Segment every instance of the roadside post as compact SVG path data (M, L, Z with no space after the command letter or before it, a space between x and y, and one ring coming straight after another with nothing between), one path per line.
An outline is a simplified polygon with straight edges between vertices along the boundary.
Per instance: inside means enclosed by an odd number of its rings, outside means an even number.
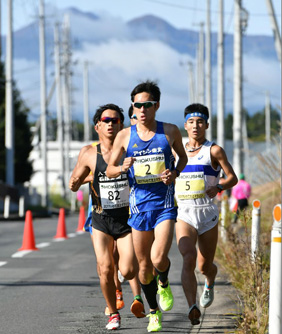
M270 270L270 277L269 300L269 334L282 334L282 321L281 317L282 311L282 305L281 296L282 292L281 285L282 280L281 261L281 204L277 204L273 210L273 215L274 221L271 234L271 247Z
M254 261L256 257L259 249L259 242L260 230L261 206L261 202L257 199L255 199L252 203L252 231L251 246L252 258Z
M226 218L227 210L228 198L227 194L223 193L221 203L221 237L223 242L226 242Z

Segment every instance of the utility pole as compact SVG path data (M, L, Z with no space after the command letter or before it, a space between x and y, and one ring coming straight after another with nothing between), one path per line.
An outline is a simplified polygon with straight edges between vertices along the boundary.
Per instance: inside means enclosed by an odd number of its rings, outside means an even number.
M47 207L48 203L48 188L47 165L47 132L46 113L47 115L46 108L46 76L45 65L46 67L45 60L45 28L44 5L44 0L40 0L39 15L39 29L40 63L40 87L41 121L41 147L43 166L43 183L42 198L41 203L43 207Z
M242 31L246 29L247 23L247 11L241 7L241 0L234 0L235 13L234 22L234 83L233 106L233 144L234 142L233 151L233 167L236 174L238 175L243 172L243 166L242 135Z
M224 124L225 118L225 109L224 104L225 96L224 73L224 19L223 14L224 8L224 4L223 0L219 0L219 17L218 34L217 57L217 115L217 144L224 149L225 145L225 128Z
M87 142L90 140L90 131L89 110L89 94L88 75L88 63L86 60L84 63L84 106L84 141Z
M55 64L56 86L56 96L57 118L57 140L59 148L60 156L60 173L59 175L62 183L61 192L61 196L65 198L66 194L65 184L64 169L64 152L63 129L63 115L62 106L61 99L62 101L61 82L61 77L60 54L60 48L59 29L59 25L56 23L54 31L54 40L55 48L54 52L55 60Z
M204 99L205 91L204 93L205 88L204 83L204 37L204 24L202 21L200 24L199 42L198 46L197 65L197 92L198 102L202 104L204 104Z
M275 47L278 59L280 63L280 67L281 65L281 40L280 33L278 25L275 14L274 8L272 2L272 0L266 0L266 4L268 9L269 15L271 22L273 32L275 41Z
M0 61L2 57L2 10L1 12L2 5L1 0L0 1Z
M188 62L188 78L189 96L189 100L190 104L195 103L195 90L194 75L193 64L192 62Z
M266 149L267 151L270 149L271 143L271 118L270 107L270 103L269 92L266 92L265 101L265 133Z
M5 84L6 96L6 103L5 126L5 137L6 159L6 183L9 185L14 186L14 116L13 93L13 46L12 23L12 15L13 13L12 0L8 0L8 25L6 43L6 64L5 68L6 80Z
M210 11L210 0L207 0L207 13L206 34L206 63L205 61L206 67L206 106L208 107L209 111L209 127L207 130L207 136L211 141L213 137L212 130L212 83L211 79L212 75L211 62L211 32Z
M71 139L70 126L70 79L69 81L70 73L70 45L69 41L70 27L69 16L65 14L64 19L63 30L64 62L64 125L65 153L65 184L68 184L69 179L70 175L70 143Z

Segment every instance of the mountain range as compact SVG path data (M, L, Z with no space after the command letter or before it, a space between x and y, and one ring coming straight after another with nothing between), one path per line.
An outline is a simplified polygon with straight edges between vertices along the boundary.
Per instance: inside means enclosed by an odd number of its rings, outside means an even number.
M110 17L100 17L92 13L83 12L75 8L69 8L46 17L46 48L47 84L49 90L54 80L54 63L53 59L54 39L54 26L56 22L62 23L63 16L67 13L70 17L73 70L72 80L73 84L73 118L82 119L83 91L82 62L89 61L90 115L99 104L111 102L117 103L126 110L130 102L129 98L131 89L141 80L149 78L157 80L164 96L163 120L170 121L171 113L174 109L180 110L174 121L182 124L182 111L189 102L187 94L188 90L187 70L184 64L191 60L194 64L196 74L196 53L199 36L199 32L186 29L177 29L161 18L153 15L138 17L125 23L121 19ZM244 34L243 39L244 101L244 107L253 112L263 109L264 103L264 91L270 91L273 104L279 104L281 87L280 68L275 50L273 37L267 36L251 36ZM35 118L40 113L39 88L39 25L37 20L31 24L14 32L14 59L15 77L18 88ZM226 97L226 112L232 112L233 48L233 33L225 33L224 43L225 51ZM217 53L217 32L211 32L211 46L213 74L213 110L216 110L216 75ZM56 114L55 99L53 97L49 109L51 114ZM2 36L2 50L5 55L5 36Z

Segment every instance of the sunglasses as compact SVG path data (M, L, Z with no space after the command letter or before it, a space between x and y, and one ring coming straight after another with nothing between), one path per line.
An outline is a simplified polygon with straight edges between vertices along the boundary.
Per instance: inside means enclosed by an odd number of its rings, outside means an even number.
M101 122L108 123L112 122L112 124L120 124L121 121L120 118L114 117L116 118L106 117L102 117L101 120Z
M143 107L146 109L147 109L151 107L155 104L159 102L155 101L147 101L145 102L136 102L131 104L135 107L135 108L140 109Z
M132 119L137 120L137 116L135 115L133 115L129 118Z

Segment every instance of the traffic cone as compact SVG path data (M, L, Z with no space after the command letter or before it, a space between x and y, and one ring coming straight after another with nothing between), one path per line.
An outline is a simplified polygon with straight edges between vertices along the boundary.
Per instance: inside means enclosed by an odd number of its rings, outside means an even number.
M76 231L76 232L80 232L84 231L85 217L85 211L84 206L81 206L80 209L79 216L78 225Z
M38 250L35 245L35 241L33 229L32 217L32 213L29 209L28 211L26 211L25 219L25 223L23 237L22 247L19 250L18 248L19 251L26 250Z
M64 239L68 238L66 234L65 216L65 209L63 208L62 207L59 211L59 215L57 228L57 232L55 236L54 235L54 239Z

